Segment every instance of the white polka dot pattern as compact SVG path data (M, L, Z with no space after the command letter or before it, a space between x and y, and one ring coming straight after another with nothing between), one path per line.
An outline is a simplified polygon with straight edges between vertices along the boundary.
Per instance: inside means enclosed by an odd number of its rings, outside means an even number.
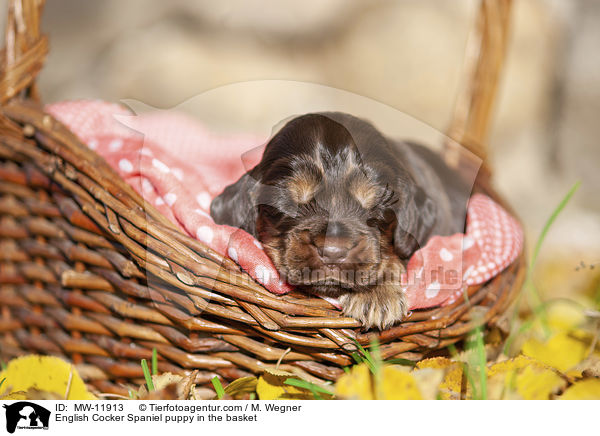
M210 195L206 192L200 192L196 197L196 199L198 203L204 210L208 210L210 206L211 200L211 199Z
M441 284L439 282L435 281L435 282L430 283L427 287L425 291L425 296L427 299L431 299L437 296L441 288Z
M174 193L167 193L164 198L166 203L170 206L172 206L175 202L177 199L177 195Z
M124 172L127 173L129 173L133 171L133 166L131 162L127 159L121 159L119 162L119 169Z
M439 255L442 261L448 262L452 261L454 257L450 251L446 248L445 247L440 250Z
M196 235L197 239L207 244L211 243L214 235L213 230L208 226L202 226L197 229Z
M153 160L152 158L152 165L157 169L163 173L167 173L170 171L168 166L158 159L154 158Z
M232 247L231 246L228 250L228 255L233 261L238 262L238 257L236 249Z
M263 265L257 265L255 268L255 276L258 281L264 284L268 284L271 280L271 271Z

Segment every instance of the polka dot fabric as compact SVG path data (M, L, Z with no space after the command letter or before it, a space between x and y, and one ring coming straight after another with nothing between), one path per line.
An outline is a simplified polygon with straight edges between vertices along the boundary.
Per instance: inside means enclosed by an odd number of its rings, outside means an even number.
M432 301L437 305L449 304L462 297L464 289L468 286L484 283L496 275L513 262L521 252L523 241L522 229L517 221L489 197L481 194L474 194L469 201L467 209L466 233L444 237L436 236L432 237L425 246L413 254L408 263L406 273L401 279L407 293L409 308L414 309L432 307Z
M137 117L121 106L100 101L75 101L52 104L46 107L47 111L70 128L80 139L104 158L148 202L189 235L201 241L222 255L230 258L255 279L275 294L286 294L292 287L281 280L274 266L257 240L243 230L224 225L216 225L209 215L210 203L226 186L234 182L248 169L253 167L260 159L262 152L260 145L267 139L248 135L217 136L186 116L161 111ZM517 221L488 197L476 193L468 204L466 234L431 238L427 245L413 255L401 280L408 297L410 310L447 304L461 297L466 286L483 283L508 266L522 250L522 231Z

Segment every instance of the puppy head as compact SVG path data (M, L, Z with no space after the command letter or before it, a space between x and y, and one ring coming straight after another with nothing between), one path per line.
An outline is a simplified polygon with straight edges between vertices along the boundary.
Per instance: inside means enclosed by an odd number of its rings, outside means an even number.
M369 285L379 278L385 266L396 257L393 243L397 222L395 208L404 195L392 188L395 177L384 159L379 160L369 151L383 147L385 139L369 125L360 126L359 132L353 132L344 125L328 116L312 114L297 118L286 125L269 143L260 166L261 183L257 186L256 199L257 208L256 234L279 270L291 284L308 286L320 292L331 295ZM365 149L356 144L368 140L370 145Z
M399 257L408 257L418 246L419 234L427 231L420 212L425 200L408 172L390 149L389 142L371 125L348 114L306 114L287 123L268 143L260 163L213 202L211 212L216 222L238 226L255 235L263 244L266 251L283 277L292 284L311 288L322 294L334 296L371 285L380 278L383 272L398 264ZM239 211L250 212L250 217L241 218Z

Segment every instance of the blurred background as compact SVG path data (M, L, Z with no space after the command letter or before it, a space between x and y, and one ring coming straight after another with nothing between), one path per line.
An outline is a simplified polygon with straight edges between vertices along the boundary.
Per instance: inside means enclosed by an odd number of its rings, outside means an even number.
M380 127L394 135L436 140L427 130L444 132L448 126L461 80L466 40L475 20L478 0L254 0L198 1L184 0L103 0L99 1L53 0L46 5L43 27L50 37L51 49L40 83L44 102L84 98L97 98L112 101L131 99L162 109L176 107L193 97L222 86L252 80L276 79L316 83L356 93L399 110L420 122ZM553 226L544 244L537 272L546 296L598 296L600 289L600 5L597 0L513 0L511 40L495 108L490 141L496 185L518 212L525 225L530 250L551 212L578 179L582 186ZM340 97L318 86L291 88L286 92L264 84L257 86L233 86L202 99L194 114L203 122L235 124L239 129L260 130L294 114L300 101L327 105ZM344 106L363 113L365 104L353 99Z

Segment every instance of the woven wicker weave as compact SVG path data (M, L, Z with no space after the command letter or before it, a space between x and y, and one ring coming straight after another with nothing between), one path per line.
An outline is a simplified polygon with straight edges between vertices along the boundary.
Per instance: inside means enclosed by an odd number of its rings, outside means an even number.
M365 345L377 337L384 358L400 357L417 359L460 340L480 322L489 327L497 324L522 284L524 272L523 256L485 285L468 288L468 298L443 308L415 311L407 321L384 332L362 332L356 320L344 317L327 302L300 294L275 296L253 281L233 263L180 232L120 178L104 160L79 141L68 129L43 111L34 84L48 50L47 38L38 31L43 0L10 0L6 41L0 73L0 303L0 358L5 359L31 352L62 356L74 362L85 380L100 391L124 394L124 384L142 382L141 358L149 358L154 347L159 355L159 370L188 373L198 369L196 382L202 385L218 374L224 381L258 372L282 359L280 368L293 371L313 381L335 380L351 362L350 354L355 348L353 339ZM506 44L510 0L483 0L467 58L468 75L455 114L446 149L448 160L456 165L469 165L456 157L456 143L461 143L483 158L489 115ZM504 204L490 187L488 167L481 171L476 187Z

